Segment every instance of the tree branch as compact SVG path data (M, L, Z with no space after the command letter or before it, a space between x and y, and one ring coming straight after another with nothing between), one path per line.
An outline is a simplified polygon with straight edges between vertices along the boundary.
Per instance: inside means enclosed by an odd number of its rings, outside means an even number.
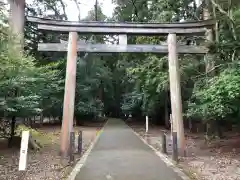
M77 0L73 0L75 3L77 7L78 11L78 19L80 22L81 19L80 8L79 4Z
M67 20L67 16L66 9L64 2L61 0L60 1L60 3L62 7L65 19L66 20Z
M136 0L131 0L132 4L134 7L134 13L138 20L139 20L138 14L138 10L135 4L136 2Z
M234 63L229 63L227 64L220 64L215 66L211 69L206 72L196 76L192 77L192 79L202 77L200 76L205 76L216 69L216 68L221 67L225 65L233 64Z
M228 12L227 12L218 4L213 0L211 0L211 2L220 12L228 17L232 22L233 24L234 22L234 20L229 16Z
M227 12L218 4L213 0L211 0L211 2L213 5L214 6L223 14L228 17L231 23L231 25L230 25L232 30L232 34L234 38L234 40L237 40L237 37L236 32L234 26L235 22L234 24L234 20L232 16Z

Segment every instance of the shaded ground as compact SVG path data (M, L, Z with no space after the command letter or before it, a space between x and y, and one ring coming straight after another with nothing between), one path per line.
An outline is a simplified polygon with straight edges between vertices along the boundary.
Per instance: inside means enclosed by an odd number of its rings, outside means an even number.
M75 180L142 180L182 180L182 178L164 163L155 153L150 147L143 143L135 133L122 120L116 119L109 119L105 127L93 149L90 154L85 163L76 177Z
M179 165L185 169L194 179L205 180L240 180L240 133L225 133L226 137L222 140L217 140L213 141L209 144L205 144L203 134L191 134L187 133L186 137L187 149L187 157L181 158ZM170 132L158 127L149 127L149 132L147 137L145 134L145 124L128 123L132 128L143 137L148 138L148 143L152 145L157 149L160 149L161 145L161 137L160 135L164 132L168 133Z
M24 173L18 171L19 152L19 148L15 148L7 149L1 141L0 142L0 179L3 180L48 180L52 179L56 180L65 179L72 169L72 166L68 166L68 161L61 161L59 154L58 156L59 150L60 134L61 126L53 126L51 127L44 127L36 130L39 132L37 140L40 141L43 146L43 148L38 152L29 151L28 156L28 162L27 171ZM75 131L83 130L83 150L85 151L96 136L98 130L101 128L102 124L93 124L88 127L75 127ZM80 155L75 155L75 162L80 158Z

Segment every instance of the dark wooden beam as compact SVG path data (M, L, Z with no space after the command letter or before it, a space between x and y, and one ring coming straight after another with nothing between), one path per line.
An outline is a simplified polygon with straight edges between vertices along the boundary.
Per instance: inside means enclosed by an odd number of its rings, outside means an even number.
M199 35L205 35L205 33L207 29L205 27L193 28L140 28L124 27L126 28L120 27L88 27L68 26L61 26L42 24L38 24L38 29L51 31L66 32L79 32L83 34L124 34L143 35L166 35L170 33L173 33L181 35L186 35L190 34Z
M82 44L78 44L77 49L80 52L85 52L100 53L100 52L104 53L108 53L119 52L117 53L124 52L135 52L140 53L140 52L161 53L168 53L168 46L166 45L120 45L100 44L90 44L80 43ZM67 48L68 44L64 43L39 43L38 46L38 50L41 51L67 51ZM208 49L202 46L191 46L179 45L177 48L178 53L195 54L204 54L208 52Z
M188 28L207 27L212 28L215 24L215 20L192 21L186 22L164 23L152 23L132 22L127 22L121 23L113 22L109 22L89 21L83 21L79 22L75 21L66 21L47 19L43 18L31 17L27 17L28 21L40 24L55 25L60 26L89 27L109 27L128 28Z

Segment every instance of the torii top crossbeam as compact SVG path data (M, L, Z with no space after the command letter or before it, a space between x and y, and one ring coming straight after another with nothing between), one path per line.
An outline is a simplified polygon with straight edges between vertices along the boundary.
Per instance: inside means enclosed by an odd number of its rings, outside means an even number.
M96 34L124 34L147 35L166 35L172 33L181 35L194 34L200 35L204 35L207 28L212 28L215 22L214 20L208 20L192 22L167 23L127 23L105 22L83 22L61 21L41 18L31 17L27 17L28 22L33 22L38 24L38 29L54 31L65 32L76 32Z

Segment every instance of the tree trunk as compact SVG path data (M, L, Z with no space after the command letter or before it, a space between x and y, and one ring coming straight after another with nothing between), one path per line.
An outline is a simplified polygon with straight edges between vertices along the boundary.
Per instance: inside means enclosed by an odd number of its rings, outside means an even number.
M44 126L43 125L43 114L41 114L40 117L40 127Z
M30 126L32 129L33 125L33 121L31 117L29 118L30 122Z
M10 19L9 17L10 25L11 29L13 33L16 37L13 39L16 41L16 45L15 45L17 49L21 53L23 49L24 43L24 30L25 12L25 0L9 0L10 8Z
M33 116L33 127L36 127L36 116Z
M218 119L215 123L216 131L217 135L221 140L223 137L223 133L221 128L221 124L219 120Z
M215 62L214 61L214 55L212 54L207 54L207 56L206 54L204 58L205 60L205 68L206 74L207 76L215 74L213 70ZM210 5L210 4L209 0L205 0L205 2L203 12L203 19L206 20L211 19L211 15L209 11ZM212 43L214 41L213 30L211 29L207 29L206 32L206 37L207 43ZM211 74L210 72L211 70Z
M192 120L190 118L188 121L188 127L190 132L192 133L193 131L193 127Z
M30 136L29 141L29 147L34 150L36 151L40 150L41 146L42 147L39 143L35 142L37 141L35 140Z
M206 54L204 58L205 62L205 67L206 77L214 74L213 67L214 69L214 55L210 54ZM211 19L211 15L209 11L210 7L210 3L209 0L204 0L203 17L204 21L205 20ZM212 131L212 120L210 120L206 122L206 140L209 140L210 136L212 136L213 132ZM213 30L211 29L207 29L206 32L206 39L207 43L212 43L214 39L213 32Z
M214 125L213 120L208 120L205 125L206 125L205 140L207 142L211 140L212 140L214 133L214 131L213 128L214 130L213 126L214 128L213 123Z
M11 147L12 145L12 140L15 134L15 128L16 122L16 118L17 117L13 116L11 122L11 132L10 137L8 141L8 147Z

